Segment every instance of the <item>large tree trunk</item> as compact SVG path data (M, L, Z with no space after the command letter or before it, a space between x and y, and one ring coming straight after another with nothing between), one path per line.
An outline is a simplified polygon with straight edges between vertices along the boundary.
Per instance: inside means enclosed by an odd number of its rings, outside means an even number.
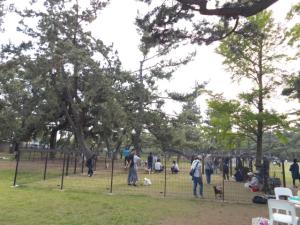
M57 130L55 129L54 128L51 132L50 137L49 143L50 141L49 145L50 143L50 149L54 149L56 148L57 134Z
M259 64L258 63L259 68L259 72L257 77L258 83L258 109L257 128L257 142L256 161L256 168L257 170L261 170L262 164L263 148L262 150L263 136L263 131L264 125L261 116L264 110L263 99L263 72L262 55L263 46L261 42L260 50L258 54Z
M49 144L50 145L50 149L54 149L56 148L57 136L57 132L58 130L54 128L51 130ZM54 159L55 157L55 152L50 152L49 157L50 159Z
M64 79L65 83L64 84L64 93L63 93L65 104L63 104L64 112L66 116L67 120L70 125L72 129L78 144L81 150L86 157L88 161L94 154L89 148L86 143L83 131L83 125L80 118L80 113L78 108L76 107L69 87L69 80L64 70L63 66L61 66L61 74Z
M139 128L134 129L136 130L136 133L132 135L132 139L133 145L135 149L137 152L138 155L141 151L142 146L141 145L141 137L140 139L141 133L141 129Z
M144 58L141 62L140 60L139 77L139 92L140 90L139 97L138 108L137 123L137 127L135 127L135 129L136 133L133 135L132 139L135 150L136 148L137 154L140 154L142 148L141 137L142 129L143 125L144 107L144 85L143 72L143 68L146 58L146 56L144 56Z
M84 136L82 127L79 121L78 113L74 106L72 107L73 104L71 103L72 115L73 115L74 119L72 118L67 109L67 106L65 106L67 119L70 124L79 146L84 155L86 156L87 160L91 158L94 154L89 148L86 143Z
M263 132L262 127L263 129L263 125L262 121L258 121L257 132L257 142L256 159L256 168L257 170L261 169L262 165L262 158L263 152L262 148L263 136Z

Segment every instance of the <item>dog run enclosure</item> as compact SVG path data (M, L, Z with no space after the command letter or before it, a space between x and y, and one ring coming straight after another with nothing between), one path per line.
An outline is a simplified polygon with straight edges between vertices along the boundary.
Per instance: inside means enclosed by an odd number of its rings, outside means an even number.
M160 196L165 197L171 196L180 197L192 197L192 181L189 173L191 164L189 159L167 153L156 156L161 159L164 169L162 172L149 172L145 164L148 154L141 155L141 164L138 169L139 181L137 187L127 185L128 168L125 169L124 158L112 157L114 153L100 152L96 152L97 157L94 163L94 174L91 178L87 176L86 160L84 156L79 150L69 149L33 149L21 148L16 156L16 167L13 181L13 185L22 187L27 186L38 188L48 188L48 189L85 191L120 194L130 194ZM224 155L213 155L214 167L211 184L207 184L204 172L204 164L205 158L202 159L202 165L204 189L204 199L213 200L217 199L221 201L250 203L253 196L265 194L262 192L252 192L244 186L246 179L242 182L236 182L233 178L236 166L243 166L245 174L253 169L251 157L240 157ZM268 168L269 166L268 174L272 179L268 180L269 189L272 189L272 180L280 180L282 186L290 186L292 182L290 172L288 171L289 163L284 161L278 162L269 161ZM223 176L223 163L227 159L229 167L229 180ZM173 160L178 161L180 171L176 174L171 174L171 168ZM151 185L143 185L144 178L151 179ZM215 195L214 186L221 190L221 195Z

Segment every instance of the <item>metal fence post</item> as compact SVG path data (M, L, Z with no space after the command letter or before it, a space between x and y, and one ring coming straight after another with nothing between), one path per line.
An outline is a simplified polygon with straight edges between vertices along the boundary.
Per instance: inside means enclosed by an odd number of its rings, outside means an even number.
M230 172L230 176L232 176L233 172L232 174L233 170L232 166L233 168L232 163L232 157L230 157L229 166Z
M48 157L48 152L47 152L45 160L44 173L43 179L46 180L47 167Z
M112 150L112 163L111 167L112 165L111 174L111 180L110 189L110 193L112 193L113 189L113 183L114 169L114 153Z
M164 197L166 197L167 185L167 159L166 154L165 152L164 159L165 168L164 181Z
M223 202L224 202L225 196L225 186L224 188L225 184L224 179L225 178L224 167L224 159L222 156L222 162L221 160L222 166L221 165L222 171L222 194L223 192L222 197Z
M83 173L84 167L84 154L82 152L82 160L81 173Z
M20 151L17 151L16 156L16 165L15 170L14 181L13 186L16 186L16 183L18 171L19 162L20 156Z
M74 167L74 174L76 174L77 166L77 153L75 153Z
M283 186L286 187L286 182L285 171L285 167L284 160L282 160L282 174L283 182Z
M204 163L205 165L205 158L203 154L202 156L202 166L201 171L203 175L204 173L205 167ZM199 158L199 160L200 160L200 159Z
M67 158L66 172L66 176L68 176L69 166L70 157L70 153L68 153Z
M65 167L65 163L66 157L64 152L63 165L62 173L61 178L61 188L60 188L62 191L63 187L64 179Z

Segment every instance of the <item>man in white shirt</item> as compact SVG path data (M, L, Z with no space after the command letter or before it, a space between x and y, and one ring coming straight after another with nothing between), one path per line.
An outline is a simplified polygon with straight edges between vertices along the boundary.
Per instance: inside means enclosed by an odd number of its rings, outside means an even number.
M199 156L196 156L192 163L191 168L194 172L193 173L193 195L196 197L198 197L197 192L197 187L199 183L199 193L201 198L203 198L203 185L201 169L202 168L202 164L200 158L201 160L201 156L197 155Z
M177 162L175 161L173 161L173 166L172 164L171 170L172 174L177 174L179 171L179 167Z
M163 167L162 162L161 164L160 159L158 159L157 162L156 161L154 168L156 173L157 172L162 172L164 168Z

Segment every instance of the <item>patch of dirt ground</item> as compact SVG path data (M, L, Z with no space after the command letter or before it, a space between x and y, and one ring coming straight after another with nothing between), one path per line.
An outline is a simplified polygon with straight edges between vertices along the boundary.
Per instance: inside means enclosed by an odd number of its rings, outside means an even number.
M0 161L0 169L11 169L15 168L16 162L14 161Z
M220 203L220 205L216 204L209 205L206 207L204 203L198 210L196 209L192 216L188 215L179 215L166 218L156 224L159 225L251 225L252 218L257 217L263 217L268 218L268 212L267 205L253 205L224 203Z

